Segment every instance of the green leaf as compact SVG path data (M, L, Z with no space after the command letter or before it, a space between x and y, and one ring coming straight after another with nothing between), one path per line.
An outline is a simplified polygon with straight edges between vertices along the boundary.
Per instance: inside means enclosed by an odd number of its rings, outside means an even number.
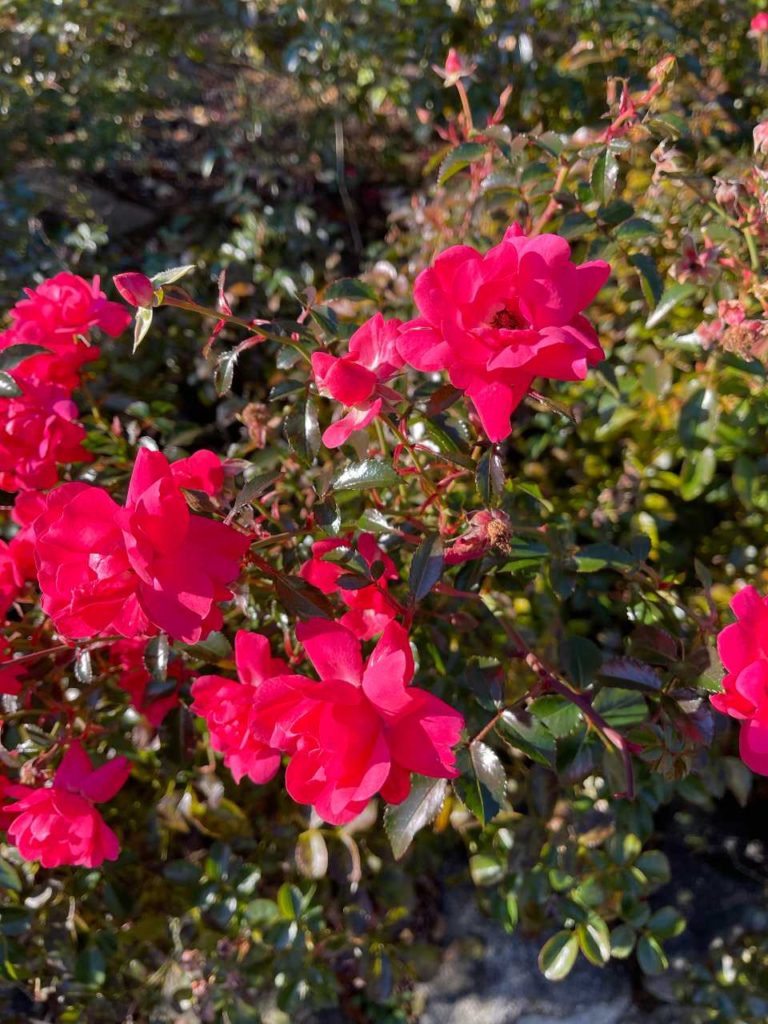
M548 694L534 700L528 707L528 711L536 718L541 721L556 738L562 738L574 732L580 725L582 721L582 715L577 706L562 696L555 694Z
M331 307L319 305L320 306L313 306L310 310L310 316L326 334L333 336L337 335L339 331L339 325L338 318L335 312Z
M646 123L651 129L664 138L678 139L687 134L687 126L684 118L669 112L665 112L650 119Z
M355 491L396 485L400 478L390 464L379 459L372 458L359 462L349 463L334 474L329 485L330 491Z
M276 902L279 910L282 917L289 920L299 920L302 916L304 905L303 895L301 891L297 886L287 883L283 883L278 890Z
M0 398L9 398L16 397L22 394L22 390L11 375L5 371L0 371Z
M495 447L491 447L485 452L477 463L476 472L476 485L484 503L488 505L493 504L495 499L504 493L505 477L503 463L500 456Z
M511 929L513 929L517 926L519 919L519 908L517 896L512 891L506 894L505 905L509 924Z
M475 885L479 887L486 887L498 884L505 876L505 865L496 857L486 854L477 854L470 857L469 864L470 875Z
M724 771L727 786L741 807L746 807L753 786L754 778L750 769L737 757L723 757L721 761Z
M230 642L222 633L214 631L204 639L194 644L180 644L179 646L191 656L200 660L216 663L231 658L233 653Z
M665 290L658 305L649 316L646 321L646 327L653 328L658 324L678 305L696 292L696 287L689 283L678 283Z
M484 825L497 814L504 799L506 791L506 775L502 764L497 754L486 744L475 741L459 753L458 766L461 776L454 784L462 801L475 816Z
M321 445L321 436L319 426L316 402L312 397L308 397L304 400L299 402L284 422L284 432L291 449L303 465L309 466L314 462Z
M561 642L559 652L560 662L566 674L579 687L583 687L591 682L602 664L602 654L599 648L588 638L576 636L568 636Z
M342 278L329 285L323 292L323 301L330 301L340 299L345 299L355 301L371 300L375 301L377 297L375 290L365 283L355 278Z
M522 752L538 763L549 767L553 766L556 750L556 743L554 737L541 722L522 712L515 713L510 711L505 711L499 721L500 730L509 744Z
M686 921L682 914L673 906L668 905L659 909L652 914L647 923L647 928L655 938L661 941L677 937L686 929Z
M569 240L580 238L589 233L595 228L595 220L580 210L567 213L563 220L558 232L561 236Z
M273 484L278 478L279 474L273 470L250 478L238 493L228 517L228 522L243 508L253 502Z
M158 680L165 680L168 668L170 647L167 635L161 634L149 640L144 650L143 659L146 668L152 678Z
M611 568L620 571L634 567L637 561L633 555L609 543L600 542L584 546L575 557L578 572L595 572L605 568Z
M421 543L415 553L412 560L409 573L409 589L414 600L419 601L429 593L439 580L442 574L444 564L443 547L439 534L428 534Z
M268 394L268 401L276 401L283 398L287 395L306 388L306 382L291 378L287 378L271 388Z
M657 671L648 665L636 659L627 657L616 657L604 661L599 671L599 675L608 679L621 681L624 688L635 688L652 692L657 692L662 688L663 682Z
M279 573L275 577L274 583L278 600L290 614L302 618L320 617L325 618L333 618L333 609L327 598L319 591L300 576L290 576Z
M630 956L635 946L636 934L633 928L626 924L622 924L613 929L611 933L611 956L617 959L625 959Z
M594 707L608 723L612 728L623 728L638 724L646 720L648 713L646 702L642 695L634 690L611 688L602 689L593 702Z
M101 988L106 980L106 961L103 953L95 946L89 946L78 954L75 965L75 979L83 985Z
M152 276L150 280L156 288L165 286L176 282L196 269L196 265L183 265L169 268Z
M414 776L410 793L406 800L395 806L388 806L384 816L384 827L389 839L395 859L401 859L407 851L417 832L433 821L439 812L445 799L447 788L446 779L432 779L419 776Z
M609 201L615 190L618 179L619 167L618 162L614 154L610 149L606 148L598 156L594 162L591 177L591 187L594 196L603 206Z
M21 878L15 866L4 858L0 858L0 888L10 890L16 892L21 892L22 888L22 883Z
M648 306L653 310L660 303L663 292L663 283L653 258L643 253L634 253L629 258L629 263L638 270L640 277L640 284Z
M447 155L441 165L438 177L438 184L443 185L457 173L476 161L484 157L486 153L486 147L479 143L462 143Z
M662 885L667 883L671 876L669 861L665 854L659 850L650 850L642 853L635 863L635 867L641 871L649 883L656 885Z
M651 936L642 935L639 940L637 946L637 954L639 965L644 973L650 975L656 975L664 972L668 967L668 959L660 943Z
M563 930L552 936L541 949L538 958L538 965L545 978L550 981L560 981L568 975L575 963L579 949L578 939L573 932Z
M680 475L680 494L684 501L691 501L700 496L711 483L715 475L717 464L717 456L714 448L708 446L700 451L689 452L684 461Z
M153 308L149 307L141 307L136 310L134 325L134 332L133 353L135 354L148 332L150 328L153 318Z
M658 235L658 229L647 219L640 217L628 219L618 227L614 233L615 239L627 242L634 241L654 235Z
M10 370L16 367L26 359L35 355L42 354L53 355L51 350L39 345L29 344L17 344L0 351L0 371L5 371Z
M611 942L609 930L604 920L595 914L590 914L587 922L578 924L576 930L579 945L584 956L592 963L597 966L603 966L611 957Z

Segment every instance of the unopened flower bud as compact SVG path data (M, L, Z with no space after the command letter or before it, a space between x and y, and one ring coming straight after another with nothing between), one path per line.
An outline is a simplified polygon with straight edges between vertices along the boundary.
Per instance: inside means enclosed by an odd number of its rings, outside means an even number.
M446 76L460 75L463 67L462 61L458 53L455 48L450 48L445 61L444 69Z
M658 83L663 86L669 81L673 79L676 73L677 67L676 57L671 54L667 54L649 70L648 76L651 81Z
M150 279L145 275L139 272L127 272L116 275L113 279L114 284L121 297L132 306L150 308L155 304L155 289Z
M477 64L469 63L457 52L456 48L450 48L446 57L443 67L436 65L432 65L434 72L444 79L446 87L456 85L462 77L470 76L476 69Z

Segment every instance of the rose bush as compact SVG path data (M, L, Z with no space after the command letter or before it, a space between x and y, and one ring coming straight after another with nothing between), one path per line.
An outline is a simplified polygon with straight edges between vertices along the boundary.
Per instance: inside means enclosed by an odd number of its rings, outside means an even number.
M466 866L485 908L507 927L545 932L539 965L548 979L564 978L580 955L595 966L634 955L646 976L666 969L665 945L685 927L681 908L655 894L670 879L660 815L750 798L751 772L766 773L767 690L762 653L765 382L765 155L736 110L762 115L749 92L738 109L701 100L695 71L660 51L627 81L609 81L607 110L577 125L564 113L544 125L514 92L484 83L483 64L453 49L438 70L447 91L419 110L419 146L431 135L436 184L392 213L390 230L361 276L311 284L294 268L283 299L219 274L217 302L207 302L206 261L159 271L154 254L114 278L126 307L69 271L42 282L11 310L0 353L0 484L6 492L0 560L0 604L5 620L0 679L4 708L0 814L7 840L0 873L10 897L0 916L11 968L35 994L48 974L45 929L60 936L70 1004L97 1019L108 961L123 1015L130 1013L134 970L147 1008L167 998L148 966L164 956L181 978L172 997L210 1019L247 1019L248 1003L274 992L288 1017L337 1003L356 1020L403 1019L430 935L422 891L456 865ZM557 72L593 90L575 43ZM727 715L741 722L740 762ZM71 929L66 901L71 888L79 903ZM756 57L741 25L744 60Z

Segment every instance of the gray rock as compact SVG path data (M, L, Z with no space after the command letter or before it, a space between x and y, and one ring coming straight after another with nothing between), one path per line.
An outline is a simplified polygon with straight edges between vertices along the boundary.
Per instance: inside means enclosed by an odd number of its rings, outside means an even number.
M538 970L537 957L542 940L507 934L498 924L482 914L471 889L460 888L448 891L445 909L448 943L443 964L430 982L422 986L419 993L425 1007L419 1024L620 1024L681 1024L684 1019L665 1007L662 1013L645 1014L633 1006L631 980L625 965L613 963L601 971L580 960L564 982L549 983Z

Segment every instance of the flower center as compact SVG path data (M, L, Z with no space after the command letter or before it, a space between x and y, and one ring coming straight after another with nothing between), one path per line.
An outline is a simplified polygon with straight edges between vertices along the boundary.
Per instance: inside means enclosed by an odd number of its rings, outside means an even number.
M496 312L490 321L490 327L495 329L514 330L524 329L527 325L519 313L505 308Z

